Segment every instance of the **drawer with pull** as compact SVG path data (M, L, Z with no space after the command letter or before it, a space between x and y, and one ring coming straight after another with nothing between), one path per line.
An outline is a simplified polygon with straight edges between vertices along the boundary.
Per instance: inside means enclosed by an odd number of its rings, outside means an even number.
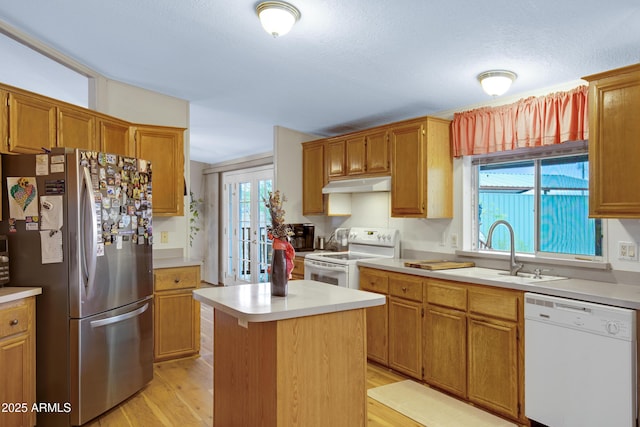
M362 267L360 267L360 276L359 285L362 290L386 294L389 290L388 277L387 273L379 270Z
M26 331L28 327L29 316L28 307L25 303L20 305L12 306L5 309L0 309L0 338L2 338Z
M182 267L158 269L154 270L154 283L155 291L173 290L177 289L196 288L198 284L198 272L199 266L195 266L191 267Z
M422 278L414 276L399 274L389 274L389 295L395 296L419 302L422 302L423 290L422 286L423 282Z

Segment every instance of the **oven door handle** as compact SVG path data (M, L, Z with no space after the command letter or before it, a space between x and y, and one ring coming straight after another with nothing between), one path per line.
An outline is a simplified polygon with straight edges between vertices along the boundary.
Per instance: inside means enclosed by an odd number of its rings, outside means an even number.
M333 267L322 265L317 264L312 261L311 261L307 264L305 264L305 269L309 268L318 270L336 272L343 272L347 270L346 266L341 266Z

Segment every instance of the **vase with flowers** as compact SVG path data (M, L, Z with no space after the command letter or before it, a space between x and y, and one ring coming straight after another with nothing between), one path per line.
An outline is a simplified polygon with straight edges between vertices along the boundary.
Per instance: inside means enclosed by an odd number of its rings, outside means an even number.
M262 199L271 216L271 226L268 227L267 233L269 239L272 240L272 258L269 273L271 288L271 294L274 296L286 296L288 289L288 280L290 279L294 264L295 251L293 247L289 242L289 238L293 233L289 226L285 222L283 204L287 198L278 191L273 192L269 192L269 199Z

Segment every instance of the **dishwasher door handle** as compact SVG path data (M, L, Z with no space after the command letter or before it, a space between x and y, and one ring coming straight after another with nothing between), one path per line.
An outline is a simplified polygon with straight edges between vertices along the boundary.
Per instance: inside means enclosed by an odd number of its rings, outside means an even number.
M576 311L582 313L586 313L591 314L591 309L587 307L582 306L563 303L556 303L555 306L558 309L560 309L572 311Z

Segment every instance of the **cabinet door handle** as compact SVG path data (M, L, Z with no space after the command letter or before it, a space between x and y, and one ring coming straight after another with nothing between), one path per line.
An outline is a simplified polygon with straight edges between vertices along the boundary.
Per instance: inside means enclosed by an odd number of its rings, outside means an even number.
M175 280L174 278L174 283L178 284L179 282L180 284L180 279L176 278Z
M18 325L19 322L18 319L14 319L9 322L10 326L14 326Z
M406 293L408 289L407 287L402 287L402 291Z

